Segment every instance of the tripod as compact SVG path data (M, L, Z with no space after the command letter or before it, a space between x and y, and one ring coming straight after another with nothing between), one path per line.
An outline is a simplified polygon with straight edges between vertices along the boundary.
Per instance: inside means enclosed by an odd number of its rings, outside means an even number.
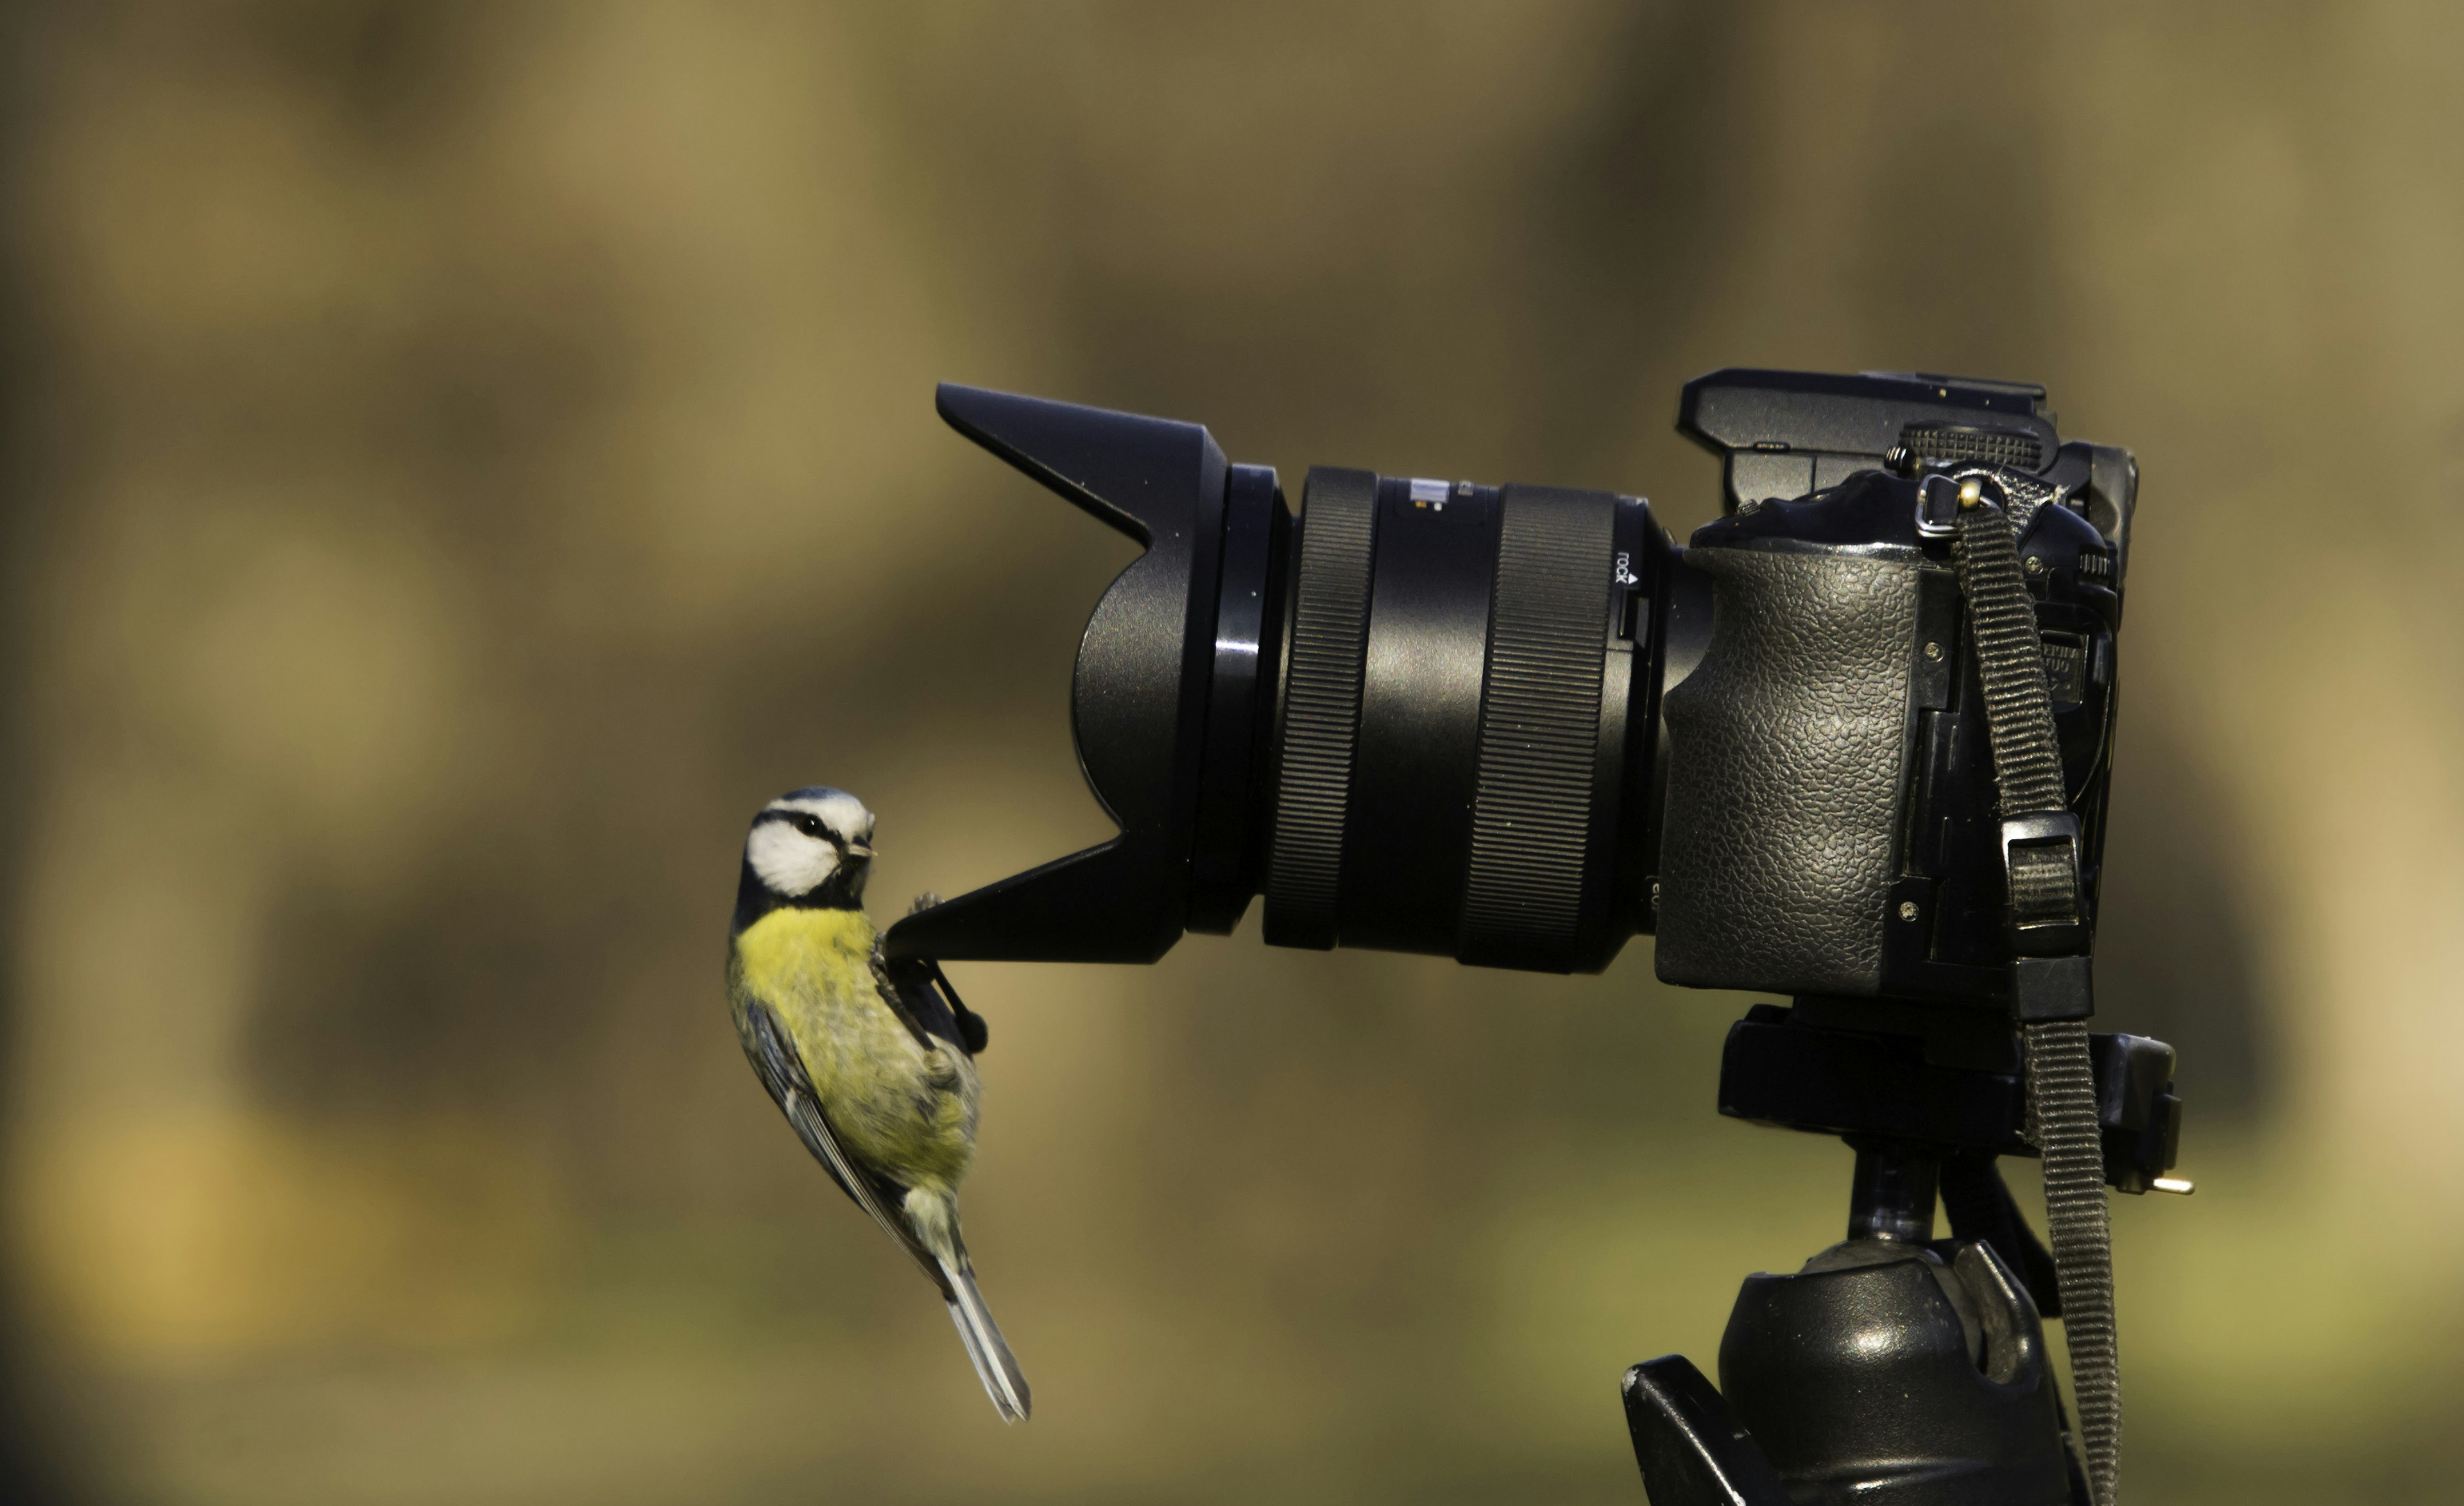
M1623 1384L1629 1427L1652 1506L2083 1506L2089 1498L2047 1356L2040 1318L2059 1316L2053 1262L2016 1207L1995 1165L1998 1156L2029 1153L2017 1038L2000 1009L1801 996L1791 1007L1756 1006L1731 1029L1724 1053L1719 1109L1731 1117L1841 1137L1857 1152L1847 1236L1790 1274L1756 1273L1745 1281L1719 1350L1720 1389L1681 1355L1635 1365ZM2090 1036L2107 1185L2127 1193L2150 1190L2174 1163L2182 1106L2172 1092L2173 1051L2150 1038L2101 1033ZM1950 1237L1934 1238L1937 1201L1949 1217Z

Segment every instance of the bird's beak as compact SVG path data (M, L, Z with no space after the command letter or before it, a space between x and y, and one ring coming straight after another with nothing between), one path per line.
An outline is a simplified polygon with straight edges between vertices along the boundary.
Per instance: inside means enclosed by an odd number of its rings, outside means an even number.
M852 843L846 850L848 856L869 861L875 854L875 851L871 846L862 843Z

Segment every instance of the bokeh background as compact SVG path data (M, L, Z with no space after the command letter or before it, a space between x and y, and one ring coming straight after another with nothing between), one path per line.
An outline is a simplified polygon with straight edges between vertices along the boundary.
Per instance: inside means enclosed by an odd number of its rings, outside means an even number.
M1076 631L1128 547L939 427L930 386L944 377L1206 421L1235 458L1643 490L1681 536L1713 514L1716 466L1671 432L1678 384L1717 365L1933 368L2046 382L2066 432L2133 446L2144 469L2102 961L2103 1019L2179 1045L2196 1197L2118 1203L2132 1498L2187 1502L2447 1501L2464 1466L2464 1008L2459 1008L2464 426L2464 13L2446 4L1724 4L551 6L345 3L19 5L0 34L0 430L8 924L1 1479L12 1499L109 1503L1641 1501L1615 1390L1626 1363L1677 1349L1708 1362L1737 1282L1837 1237L1847 1153L1712 1114L1718 1043L1746 999L1659 988L1640 942L1602 978L1558 980L1194 937L1154 969L968 966L958 979L995 1030L970 1229L989 1293L1037 1385L1033 1424L1000 1427L929 1293L803 1158L737 1055L717 981L742 822L783 786L844 784L882 813L877 905L985 881L1106 834L1075 770L1065 703Z

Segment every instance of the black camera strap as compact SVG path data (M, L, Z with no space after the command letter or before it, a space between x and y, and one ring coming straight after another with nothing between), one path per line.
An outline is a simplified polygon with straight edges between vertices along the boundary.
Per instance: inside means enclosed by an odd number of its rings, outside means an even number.
M1991 476L1928 476L1927 488L1956 487L1955 558L1982 684L1999 805L2014 953L2013 1008L2022 1037L2028 1097L2028 1135L2041 1153L2050 1238L2074 1386L2081 1450L2096 1506L2115 1502L2120 1426L2120 1390L2110 1234L2101 1132L2085 1024L2092 1007L2079 827L2067 799L2038 628L2003 489Z

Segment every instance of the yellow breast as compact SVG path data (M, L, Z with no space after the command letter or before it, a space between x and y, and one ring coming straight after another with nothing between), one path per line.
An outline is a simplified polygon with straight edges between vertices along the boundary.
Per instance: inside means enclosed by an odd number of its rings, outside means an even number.
M961 1054L923 1047L880 995L871 963L876 929L859 910L785 908L759 919L737 937L732 980L742 1003L758 999L776 1014L791 1037L829 1118L850 1153L913 1185L954 1186L970 1159L976 1112L975 1075Z
M787 992L814 984L828 984L844 976L850 984L859 977L868 992L874 987L869 964L876 933L869 919L860 910L782 908L761 918L738 935L736 951L749 982L770 996L772 985Z

